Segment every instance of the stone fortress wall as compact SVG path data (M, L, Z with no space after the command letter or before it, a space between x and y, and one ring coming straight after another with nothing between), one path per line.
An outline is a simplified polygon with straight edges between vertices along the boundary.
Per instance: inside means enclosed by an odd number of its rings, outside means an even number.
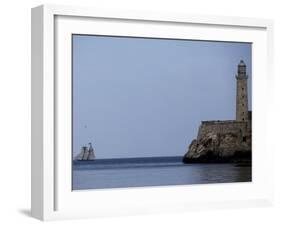
M199 128L197 139L200 139L205 136L209 133L214 133L221 134L229 132L236 132L240 131L242 136L246 136L248 130L247 127L247 123L240 121L229 120L225 121L203 121Z
M200 126L199 129L198 133L197 138L198 141L203 139L209 135L212 134L216 134L219 145L216 147L225 149L227 148L245 150L250 150L251 148L251 120L244 121L230 120L226 120L224 121L203 121Z

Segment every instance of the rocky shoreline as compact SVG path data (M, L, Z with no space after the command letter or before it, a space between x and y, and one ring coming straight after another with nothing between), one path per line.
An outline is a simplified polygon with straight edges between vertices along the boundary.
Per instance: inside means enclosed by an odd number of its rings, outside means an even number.
M251 152L244 152L239 151L235 152L235 154L231 156L223 156L217 155L210 151L206 152L207 153L196 158L191 158L193 157L188 156L188 154L185 155L182 160L185 163L234 163L239 165L240 166L251 166L252 159Z
M201 138L193 140L189 146L187 153L184 156L182 160L185 163L233 163L250 165L252 160L251 143L241 142L240 136L237 136L237 133L228 132L222 133L218 133L212 132L199 136Z

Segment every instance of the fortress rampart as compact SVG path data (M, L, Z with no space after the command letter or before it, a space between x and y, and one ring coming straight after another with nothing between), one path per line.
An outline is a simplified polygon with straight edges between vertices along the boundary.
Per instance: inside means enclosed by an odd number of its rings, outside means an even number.
M251 121L241 121L231 120L228 120L224 121L202 121L202 122L199 128L197 139L198 140L210 133L222 134L231 133L236 133L240 135L242 139L245 137L249 136L251 133Z

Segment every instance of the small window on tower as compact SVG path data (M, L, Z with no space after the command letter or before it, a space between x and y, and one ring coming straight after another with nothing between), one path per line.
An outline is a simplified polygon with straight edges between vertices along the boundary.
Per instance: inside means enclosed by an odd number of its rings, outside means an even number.
M243 140L243 142L246 142L246 137L244 135Z
M242 118L242 122L243 121L246 119Z

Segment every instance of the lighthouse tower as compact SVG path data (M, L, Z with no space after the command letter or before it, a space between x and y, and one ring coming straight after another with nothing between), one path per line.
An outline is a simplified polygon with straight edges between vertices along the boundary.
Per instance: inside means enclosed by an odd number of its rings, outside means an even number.
M239 121L244 121L248 120L248 98L247 81L248 77L246 74L246 65L242 59L238 65L238 72L236 76L237 84L236 103L236 120Z

